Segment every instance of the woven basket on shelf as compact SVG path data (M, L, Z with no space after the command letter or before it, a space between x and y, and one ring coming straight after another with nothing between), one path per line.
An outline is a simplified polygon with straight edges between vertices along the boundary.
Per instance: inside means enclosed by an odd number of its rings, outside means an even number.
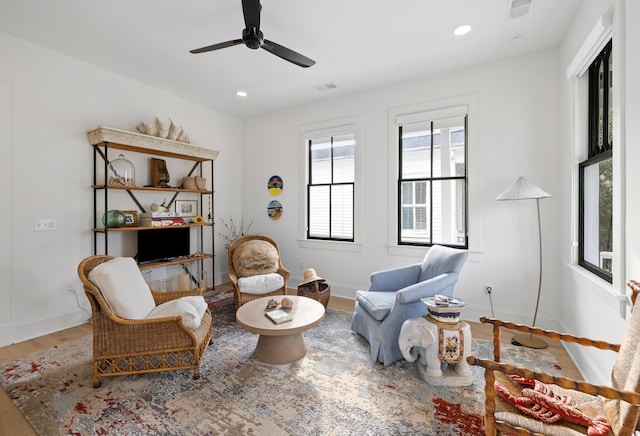
M195 177L183 177L183 188L186 189L192 190L196 190L198 189L196 183Z
M208 189L206 187L207 178L203 177L195 177L195 179L196 189L200 190L204 190Z

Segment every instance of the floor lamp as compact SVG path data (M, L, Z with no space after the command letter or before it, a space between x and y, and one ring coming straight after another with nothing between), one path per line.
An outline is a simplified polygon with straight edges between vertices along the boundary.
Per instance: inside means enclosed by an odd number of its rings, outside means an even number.
M543 198L551 197L552 196L524 177L519 177L516 181L503 192L496 197L497 201L519 200L532 199L536 200L538 226L539 246L539 272L537 297L532 327L535 326L539 305L541 293L542 269L542 241L539 200ZM545 348L549 345L542 339L530 333L528 334L516 334L512 339L512 343L516 345L520 345L538 349Z

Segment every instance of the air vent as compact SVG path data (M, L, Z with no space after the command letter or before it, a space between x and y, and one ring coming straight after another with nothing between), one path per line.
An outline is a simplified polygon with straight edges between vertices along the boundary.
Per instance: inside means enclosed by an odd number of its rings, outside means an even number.
M508 0L508 15L509 19L515 19L523 16L530 12L531 4L532 4L532 0Z
M332 82L329 82L324 84L318 85L315 86L315 89L321 92L322 92L335 89L337 88L337 85L336 84Z

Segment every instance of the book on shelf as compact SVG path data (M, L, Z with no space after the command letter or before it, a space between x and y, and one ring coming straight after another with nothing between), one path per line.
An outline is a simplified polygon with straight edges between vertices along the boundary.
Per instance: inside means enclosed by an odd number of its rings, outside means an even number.
M146 212L141 214L140 225L144 227L162 227L180 225L185 223L184 217L180 216L166 212Z
M293 320L292 319L292 318L288 313L281 309L276 309L269 311L265 312L265 315L270 319L276 324L279 324Z

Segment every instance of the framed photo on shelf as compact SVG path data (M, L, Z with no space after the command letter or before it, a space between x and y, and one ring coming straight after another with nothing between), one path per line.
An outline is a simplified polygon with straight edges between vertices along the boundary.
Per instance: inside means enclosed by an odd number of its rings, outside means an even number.
M125 227L131 227L138 226L139 224L139 220L137 211L133 210L126 210L122 211L125 216Z
M191 222L196 215L198 215L198 200L175 200L175 211L177 215L181 216Z

